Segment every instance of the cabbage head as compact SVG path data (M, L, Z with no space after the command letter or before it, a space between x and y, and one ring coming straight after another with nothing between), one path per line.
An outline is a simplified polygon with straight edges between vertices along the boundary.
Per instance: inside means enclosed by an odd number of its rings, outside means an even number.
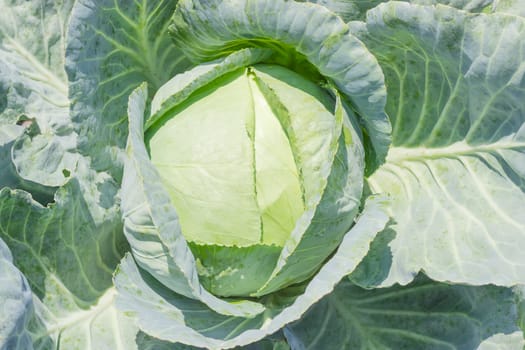
M117 287L126 290L119 297L119 303L137 314L145 331L159 338L202 346L220 347L246 344L273 332L299 316L355 267L375 236L386 224L388 217L382 209L385 198L370 197L364 207L364 172L382 161L389 142L390 125L384 112L385 90L382 73L376 61L339 18L322 7L289 2L246 2L244 12L234 11L232 2L200 2L182 1L176 10L170 31L182 50L197 61L205 61L171 79L158 89L148 106L146 86L139 87L128 100L129 133L124 171L122 201L125 234L131 246L131 254L126 258L116 279ZM161 298L165 292L180 301L164 304L171 312L161 311L142 315L138 309L143 302ZM142 282L131 291L129 279L136 279L143 274L158 282L150 297L138 297L146 289ZM165 321L185 331L158 334L159 327L148 326L178 313L178 320ZM299 25L287 13L315 17L320 26ZM259 21L256 16L261 5L274 21ZM212 332L197 330L192 322L208 322ZM186 313L185 303L198 306L203 314ZM202 42L197 42L191 32L204 27ZM270 42L267 36L271 31L281 42ZM217 322L231 322L231 326L215 328ZM229 31L234 22L238 25L237 32ZM365 142L370 143L369 152L365 152ZM197 12L192 6L202 6ZM193 337L181 337L189 332Z
M173 96L186 88L178 75L160 89L153 103L155 107L164 105L163 111L152 116L144 139L151 159L178 215L180 230L195 257L200 281L207 290L219 296L259 296L307 279L337 246L352 223L358 208L363 182L363 152L358 131L348 122L343 126L344 113L340 101L337 112L335 103L324 90L296 73L277 65L254 65L219 76L179 101L162 101L163 96ZM298 275L289 276L281 281L272 283L271 278L282 250L290 239L300 240L309 230L316 233L321 249L314 247L317 252ZM195 74L191 70L186 76Z

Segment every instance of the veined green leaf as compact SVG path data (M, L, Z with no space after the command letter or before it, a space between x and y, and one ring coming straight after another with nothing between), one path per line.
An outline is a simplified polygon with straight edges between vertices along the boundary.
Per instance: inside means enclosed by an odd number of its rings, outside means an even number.
M64 114L69 105L67 97L67 87L64 64L65 35L73 0L59 1L8 1L2 0L0 4L2 10L0 14L0 90L7 98L3 107L0 111L2 119L9 118L14 124L19 114L26 113L37 119L43 130L47 130L52 127L63 122Z
M23 273L33 293L34 307L28 307L26 311L24 328L30 333L24 336L23 329L18 330L23 338L29 336L35 348L47 349L54 346L66 348L90 347L98 349L97 342L116 349L127 349L134 344L132 333L137 331L133 322L117 312L113 305L114 292L111 281L112 273L125 245L119 232L120 225L109 218L119 219L115 216L108 216L106 221L97 216L91 216L86 199L82 194L85 190L75 178L57 191L54 204L44 207L33 200L29 194L23 191L4 188L0 190L0 236L10 248L16 265ZM9 277L8 270L1 269L0 279ZM111 189L110 183L98 182L98 185ZM14 333L8 341L10 345L17 338ZM25 284L25 293L32 293ZM2 320L0 330L6 324ZM107 201L100 196L100 202ZM92 179L95 185L98 179Z
M339 16L346 22L353 20L360 20L364 19L366 15L366 11L376 6L384 0L372 0L368 1L352 0L300 0L300 2L304 2L315 3L321 5L326 8L335 13Z
M3 310L0 314L0 349L4 349L23 350L32 349L32 343L31 338L27 331L27 326L33 310L32 295L27 280L23 275L12 263L12 256L8 248L0 237L0 310Z
M76 134L72 131L69 116L68 86L64 69L66 38L66 33L73 1L69 0L59 1L39 0L30 2L24 1L0 2L0 79L0 124L14 125L22 114L38 124L39 133L30 136L24 133L14 144L12 158L18 172L24 179L50 186L62 185L68 177L63 174L62 169L73 170L79 157L76 153Z
M337 286L333 293L320 301L299 321L285 328L285 334L289 343L296 349L316 349L320 348L339 349L427 349L442 350L465 349L491 349L491 345L497 345L496 349L519 350L525 345L525 340L517 338L515 296L511 289L492 286L477 287L445 284L434 282L423 276L419 277L409 285L371 290L362 289L345 280Z
M91 0L78 0L75 5L69 30L66 57L66 68L69 80L69 95L72 101L71 116L79 136L79 152L92 158L92 167L100 171L108 171L116 178L120 178L122 170L121 152L124 148L127 136L127 120L126 109L128 97L133 90L144 81L148 82L150 93L155 91L172 76L188 67L188 63L177 48L171 42L166 32L169 19L178 1L133 1L125 2L114 0L95 1Z
M474 15L443 6L431 7L392 2L381 5L367 14L366 33L362 32L362 38L384 67L389 94L387 110L393 121L393 145L383 166L368 179L369 187L375 192L386 192L394 198L390 211L393 218L391 229L395 231L395 236L381 254L391 254L391 259L382 259L385 265L372 267L374 257L363 265L373 269L386 269L387 273L381 285L390 285L396 282L407 284L419 270L423 270L431 279L480 285L490 283L509 286L525 282L525 257L520 248L525 245L525 135L525 57L525 21L521 17L498 14Z

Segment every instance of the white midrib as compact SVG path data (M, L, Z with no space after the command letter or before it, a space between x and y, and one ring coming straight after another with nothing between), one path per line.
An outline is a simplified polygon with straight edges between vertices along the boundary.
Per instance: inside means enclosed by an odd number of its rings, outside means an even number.
M67 96L68 92L68 87L66 83L61 80L53 73L46 67L40 62L17 41L10 37L6 37L7 40L11 46L35 68L42 76L46 78L48 83L60 92Z
M392 147L389 151L386 159L386 163L393 163L398 164L407 161L419 161L428 159L451 158L459 156L467 156L482 153L492 153L507 150L517 150L521 149L525 150L525 142L509 141L501 141L485 145L469 145L464 140L445 147L435 148L428 148L418 147L414 148L400 147Z
M114 303L114 299L116 295L116 290L113 288L111 288L102 296L97 304L88 310L84 311L79 311L74 313L70 316L65 318L60 318L57 323L53 323L46 328L46 335L50 335L54 333L71 327L86 321L94 318L100 314L108 309Z

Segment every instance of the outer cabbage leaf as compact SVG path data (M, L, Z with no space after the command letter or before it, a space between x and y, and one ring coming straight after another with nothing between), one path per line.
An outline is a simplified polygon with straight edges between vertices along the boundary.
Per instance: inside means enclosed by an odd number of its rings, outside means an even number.
M0 236L11 248L16 266L23 272L33 292L34 298L34 308L28 303L25 325L35 348L61 347L66 348L133 348L135 335L137 331L133 321L119 313L114 307L113 301L115 293L112 287L112 274L125 246L121 235L116 234L120 226L111 221L96 221L87 208L89 204L84 201L79 183L74 178L57 191L54 204L44 207L32 199L30 195L23 191L5 188L0 190ZM9 277L9 270L2 269L1 279ZM24 282L23 278L19 276L19 281ZM2 329L6 323L2 320Z
M393 146L389 151L386 163L370 177L368 183L373 192L387 192L395 199L390 209L394 236L387 234L361 267L361 271L376 271L374 281L360 273L353 280L366 285L390 285L396 282L406 284L422 269L431 279L479 285L490 283L509 286L525 282L525 257L521 249L525 244L525 144L525 58L525 20L520 17L500 14L474 15L445 6L428 7L392 2L379 6L368 13L366 26L353 26L380 62L385 72L388 89L387 110L393 121Z
M285 328L285 334L290 345L296 349L316 349L321 347L335 349L488 349L494 344L499 349L521 349L525 343L517 326L516 296L510 289L492 286L477 287L445 284L434 282L423 276L419 276L410 285L370 290L363 289L345 280L331 294L320 301L300 320Z
M33 124L25 126L10 123L7 118L3 120L6 124L2 125L2 120L0 120L0 189L7 187L24 189L31 192L34 199L42 203L47 203L51 201L55 190L55 188L36 183L22 178L17 170L16 165L13 159L13 147L17 141L29 135L34 135L34 130L38 128ZM30 119L21 123L33 123Z
M77 172L85 173L77 177L87 201L93 204L88 207L90 213L98 221L108 217L109 222L118 223L114 220L116 213L114 196L117 190L116 183L107 177L104 181L92 180L105 178L103 174L97 174L90 169L90 160L79 155L77 149L77 134L74 130L69 114L68 85L64 68L65 62L66 33L74 1L15 1L2 6L0 29L0 122L2 128L0 139L0 160L2 167L0 171L0 187L21 188L31 192L34 198L43 203L51 202L56 187L64 184L71 175L75 176Z
M260 47L273 49L276 63L300 71L314 79L330 79L352 104L357 111L364 125L366 141L370 144L365 148L369 153L366 158L368 171L372 171L382 161L390 143L390 123L384 112L385 100L385 88L382 73L375 59L357 38L349 33L349 28L340 18L322 6L281 0L241 1L202 1L182 0L179 4L173 18L173 23L169 28L171 35L187 57L196 62L209 61L246 47Z
M2 120L14 124L22 114L38 123L38 132L20 137L13 146L13 158L17 171L24 179L50 186L61 186L76 169L78 162L86 162L86 167L101 171L109 171L117 179L123 169L118 161L119 150L123 148L126 137L125 109L128 93L146 79L152 87L158 87L175 72L183 69L188 65L170 42L165 30L176 2L167 1L120 4L115 1L94 4L90 1L59 1L40 0L31 2L17 1L9 5L0 3L4 10L0 16L0 114ZM81 155L91 156L89 161Z
M64 66L65 35L73 1L56 1L41 0L32 2L22 1L0 2L1 11L0 16L0 123L14 125L21 115L38 123L38 133L32 135L24 134L13 145L13 160L17 170L23 178L51 186L61 185L67 179L61 170L66 169L73 170L78 157L75 153L76 137L72 130L68 117L69 101L67 96L68 90Z
M27 281L23 275L12 263L12 257L8 248L0 238L0 270L2 273L0 276L0 349L28 350L32 348L31 338L26 329L33 307L31 291Z
M173 60L175 49L166 49L167 35L160 35L175 5L172 1L119 6L116 2L99 3L87 9L85 0L76 2L73 10L73 1L15 1L2 6L0 30L0 160L2 167L0 175L0 235L12 250L16 265L26 275L35 295L35 311L30 324L35 347L47 348L53 344L66 348L134 348L136 329L132 320L117 312L113 306L112 273L125 245L122 234L117 199L118 186L114 179L121 171L118 162L111 163L101 152L101 148L118 145L127 136L117 133L126 127L118 124L118 101L103 115L93 112L91 91L99 91L94 103L111 102L113 97L126 93L126 86L134 81L150 80L152 68L174 68L179 61ZM116 137L104 139L102 133L89 140L98 144L83 155L79 153L78 142L92 130L93 123L97 124L98 130L111 130ZM19 187L29 190L38 199L41 186L28 180L51 186L41 202L53 201L50 191L58 190L54 203L44 208L25 192L2 187ZM135 52L121 49L136 38L140 41ZM115 28L132 28L137 35L133 36ZM20 120L28 120L29 128L15 125ZM110 171L111 175L93 170L93 166ZM65 69L65 61L71 69L68 83ZM71 115L68 95L74 99ZM85 113L79 117L77 112L81 104ZM121 111L125 118L125 96ZM112 161L119 149L112 149ZM148 64L137 64L136 57L142 60ZM128 70L134 71L131 79L127 74ZM113 120L104 120L103 116L111 116Z
M120 317L123 324L112 329L127 328L127 323L112 306L114 291L107 291L111 286L111 273L122 253L114 249L117 242L119 251L125 243L119 234L121 227L115 202L116 184L108 175L96 173L89 169L89 160L78 156L76 149L76 136L69 115L68 87L64 67L67 28L73 1L13 1L8 4L1 3L0 26L0 191L0 238L4 239L13 252L14 262L27 279L19 277L31 299L28 282L34 293L34 302L27 303L23 321L7 341L7 348L11 349L16 345L24 349L35 348L91 346L100 348L98 341L90 339L91 334L106 346L122 342L118 335L106 336L112 317ZM63 185L73 172L76 176L59 190L54 204L44 207L32 198L45 202L52 202L56 186ZM8 332L12 322L19 322L13 309L12 318L0 321L1 328ZM11 278L13 268L0 269L0 279ZM6 187L18 187L31 191L32 195L20 190L12 190ZM124 343L133 338L133 334L124 337ZM133 325L129 330L137 332Z
M177 1L157 1L125 2L113 0L96 1L90 0L80 0L76 2L69 28L66 56L66 68L69 80L69 95L72 101L71 117L79 136L79 152L92 158L91 167L99 171L108 171L116 178L120 178L122 170L121 154L127 138L127 120L126 109L128 96L142 81L147 81L151 92L155 90L176 73L185 70L189 64L168 37L166 30Z

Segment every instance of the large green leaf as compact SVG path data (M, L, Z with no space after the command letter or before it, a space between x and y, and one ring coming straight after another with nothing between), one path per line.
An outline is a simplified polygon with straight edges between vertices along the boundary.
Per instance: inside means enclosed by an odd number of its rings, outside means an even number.
M8 248L1 238L0 240L0 279L0 310L3 310L0 314L0 349L5 349L24 350L31 349L31 339L26 328L33 310L32 295L27 281L23 275L12 263L12 257Z
M140 83L152 68L166 80L165 70L174 66L172 45L168 44L167 36L159 35L174 7L174 2L132 4L120 7L116 2L99 3L95 6L86 7L86 1L77 1L72 11L73 1L16 1L2 7L0 26L0 108L2 129L0 156L2 163L1 186L28 188L25 179L53 186L65 185L58 190L54 205L44 207L33 201L27 193L6 188L1 189L0 235L12 250L16 265L25 274L34 293L36 304L32 323L43 322L47 329L31 329L36 346L46 348L54 343L65 348L89 347L96 348L133 348L136 330L131 321L119 314L113 307L112 272L120 256L123 243L117 200L118 186L109 174L92 171L93 164L103 163L102 170L109 168L114 177L121 171L117 161L112 165L98 152L107 145L114 146L125 124L113 129L109 124L118 120L118 101L107 114L115 120L103 120L88 103L83 105L85 114L78 116L76 109L86 99L98 105L110 101L112 97L126 94L126 84ZM98 129L112 132L113 137L91 138L98 146L90 149L90 158L81 156L77 148L77 132L86 136L92 126L96 122ZM141 50L120 52L127 43L123 38L143 40L140 44L156 46L137 46ZM67 53L67 63L74 66L68 75L74 79L69 85L64 71ZM33 124L27 130L14 124L21 118ZM134 28L136 37L115 28L127 28L126 24ZM130 78L126 75L113 75L130 69L139 73ZM140 66L133 58L156 59ZM73 98L73 121L70 117L68 95ZM128 17L138 19L136 24L124 23ZM125 96L121 116L125 117ZM100 91L95 97L90 91ZM114 157L118 150L111 150Z
M125 2L113 0L96 1L90 0L78 0L75 5L68 34L67 57L66 67L69 80L69 95L72 101L71 113L75 128L79 134L79 152L92 157L94 169L111 172L114 177L119 178L122 170L121 153L127 139L127 120L126 109L128 96L142 81L147 81L152 93L176 73L184 70L189 65L167 36L167 25L177 1L131 1Z
M74 348L131 348L136 330L132 321L124 317L114 309L111 276L125 243L120 232L121 228L116 197L118 186L109 175L92 171L88 160L77 153L77 136L69 116L68 84L64 68L65 60L66 34L73 1L13 1L8 4L1 2L0 25L0 236L12 251L14 263L25 276L11 282L10 289L2 289L2 293L10 292L6 301L13 312L7 320L1 319L0 323L7 349L17 346L25 350L33 347L28 341L30 335L34 347L46 349L53 347ZM28 283L34 295L19 318L15 312L14 292L18 285L24 287L24 295L31 294ZM4 281L15 276L13 266L0 269L0 278ZM33 197L43 202L56 201L46 207L34 202ZM6 187L29 189L33 195L20 190L12 190ZM53 193L59 185L64 185L53 198Z
M319 302L299 321L285 328L285 334L292 347L298 349L410 349L460 349L464 350L489 349L494 345L498 349L519 350L525 345L517 326L516 297L510 289L492 286L476 287L437 283L421 276L409 285L372 290L363 289L352 284L347 279L338 285L333 293Z
M0 5L0 62L0 92L4 101L0 102L0 116L15 122L19 114L24 113L30 114L37 118L42 128L46 130L62 122L63 112L68 109L67 88L64 67L65 34L73 0L57 1L42 0L29 2L17 0L13 1L1 0Z
M87 209L95 203L87 203L82 191L93 191L93 188L82 188L77 179L71 179L66 185L58 190L54 203L45 208L33 200L29 194L23 191L6 188L0 190L0 236L11 249L14 262L27 279L34 296L34 307L27 310L25 325L29 331L35 347L46 349L55 346L63 348L85 348L89 349L112 348L132 348L124 344L134 344L134 323L116 311L113 302L115 293L112 287L112 274L125 246L123 238L119 233L118 216L105 212L108 216L101 218L96 211ZM102 186L111 191L110 184L99 178L92 178L93 187ZM10 278L10 268L1 270L0 278ZM11 335L7 342L15 341L16 334ZM107 199L99 197L101 204ZM15 279L11 287L16 288ZM2 320L2 328L7 324ZM19 278L19 284L25 280ZM30 293L26 284L26 293Z
M15 124L22 114L28 119L33 119L38 125L39 132L32 135L23 134L13 145L13 161L19 174L25 179L51 186L61 185L66 179L62 169L73 170L78 157L75 153L76 135L72 130L68 114L69 106L67 81L64 69L67 24L73 4L72 0L58 1L40 0L38 1L0 1L0 30L0 124Z
M452 281L461 283L511 285L525 282L525 256L521 249L525 244L525 117L525 56L525 19L501 14L474 15L445 6L428 7L392 2L379 6L368 13L366 25L354 27L380 62L385 72L388 89L387 111L393 122L393 146L389 151L386 163L370 177L368 183L373 192L387 192L393 199L390 210L393 220L391 227L396 235L376 250L362 266L367 269L386 269L384 281L371 282L360 279L360 283L389 285L396 282L407 284L419 270L424 270L430 278L441 281ZM381 260L383 265L374 264L375 259Z

